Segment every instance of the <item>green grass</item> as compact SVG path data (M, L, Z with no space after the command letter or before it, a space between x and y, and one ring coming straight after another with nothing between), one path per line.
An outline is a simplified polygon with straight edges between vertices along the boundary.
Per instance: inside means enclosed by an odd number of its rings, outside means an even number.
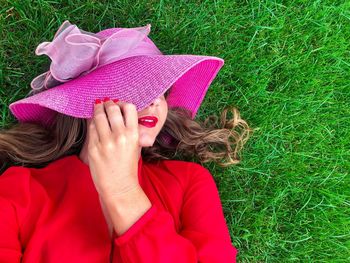
M38 1L34 4L27 1L1 1L0 10L0 74L2 127L14 121L7 108L9 104L27 94L31 80L42 72L49 60L46 56L36 57L34 51L39 42L52 40L54 33L65 19L88 31L97 32L108 27L135 27L152 23L150 37L165 54L190 54L219 56L225 60L225 64L209 90L196 118L203 119L230 104L238 107L242 116L256 131L247 144L241 156L242 162L225 170L211 163L207 165L216 179L233 243L239 249L238 262L350 262L350 180L349 176L350 122L349 96L350 64L350 1L344 1L259 1L138 1L136 5L131 1L87 1Z

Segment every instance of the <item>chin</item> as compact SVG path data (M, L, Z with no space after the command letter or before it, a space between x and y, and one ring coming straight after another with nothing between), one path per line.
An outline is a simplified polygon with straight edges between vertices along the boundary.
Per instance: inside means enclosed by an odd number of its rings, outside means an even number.
M155 138L151 139L153 138L148 138L148 137L146 138L140 138L139 141L139 146L144 147L152 147L155 141Z

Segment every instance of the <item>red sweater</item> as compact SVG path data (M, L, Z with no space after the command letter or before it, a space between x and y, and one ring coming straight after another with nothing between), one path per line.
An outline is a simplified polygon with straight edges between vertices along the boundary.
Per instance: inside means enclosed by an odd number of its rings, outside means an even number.
M226 224L218 191L213 177L206 168L197 163L174 160L164 160L156 164L146 163L139 159L138 174L140 185L152 203L152 207L122 235L110 237L107 223L102 210L98 194L94 186L88 165L81 161L77 155L71 155L59 159L40 169L15 166L8 168L0 177L0 262L55 263L82 262L86 263L121 262L141 263L148 262L156 263L161 262L192 263L196 262L211 263L236 262L237 249L231 244L230 235Z

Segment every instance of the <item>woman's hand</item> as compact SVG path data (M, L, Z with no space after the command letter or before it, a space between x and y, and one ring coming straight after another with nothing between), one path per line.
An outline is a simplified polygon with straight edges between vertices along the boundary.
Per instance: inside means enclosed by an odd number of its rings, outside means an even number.
M88 121L88 157L90 170L97 192L104 198L109 198L113 196L119 196L134 190L140 188L138 180L139 137L138 132L138 116L135 104L120 102L115 103L111 100L105 101L94 105L94 116L90 123Z

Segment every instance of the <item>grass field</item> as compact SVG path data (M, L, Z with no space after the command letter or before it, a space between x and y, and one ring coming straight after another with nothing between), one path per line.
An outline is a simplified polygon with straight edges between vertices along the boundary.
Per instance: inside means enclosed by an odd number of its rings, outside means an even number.
M40 42L52 40L54 33L65 19L87 31L96 32L108 27L135 27L152 23L150 37L164 54L190 54L219 56L225 60L225 64L210 88L197 116L199 120L216 113L228 105L234 105L241 111L241 116L256 130L241 154L242 163L225 169L213 164L206 165L216 179L234 246L239 249L238 262L350 262L350 142L350 84L350 1L150 1L85 1L8 1L0 0L0 57L1 127L15 121L8 111L8 105L29 92L31 79L42 73L49 60L46 56L36 57L33 51Z

